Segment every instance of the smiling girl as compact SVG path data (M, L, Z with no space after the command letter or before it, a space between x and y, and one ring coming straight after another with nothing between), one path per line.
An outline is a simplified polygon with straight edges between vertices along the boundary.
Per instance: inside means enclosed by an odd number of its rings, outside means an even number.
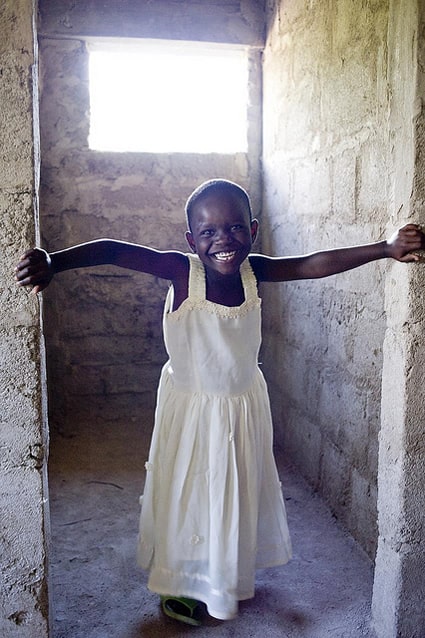
M104 238L49 254L38 248L25 252L16 268L16 278L20 286L32 286L35 293L45 289L56 272L109 263L170 280L163 321L164 337L169 359L162 371L158 392L155 425L150 450L141 512L138 557L141 566L150 570L148 588L160 594L165 614L191 624L199 624L203 602L210 615L222 620L236 617L239 600L254 597L255 569L285 564L291 557L291 546L281 488L272 450L272 424L266 384L257 362L261 339L261 305L257 283L326 277L387 256L405 262L419 260L414 251L425 247L425 236L416 224L405 225L387 241L325 251L294 257L272 257L250 253L258 231L258 222L252 218L249 197L241 187L226 180L211 180L197 188L186 203L187 240L193 254L159 250Z

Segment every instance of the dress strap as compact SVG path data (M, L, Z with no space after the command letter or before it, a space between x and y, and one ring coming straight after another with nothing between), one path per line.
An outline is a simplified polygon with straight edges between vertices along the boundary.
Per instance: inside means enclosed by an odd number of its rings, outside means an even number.
M244 290L245 298L245 302L251 302L259 298L257 280L254 273L250 262L248 257L242 264L240 269L242 282Z
M188 253L187 255L189 259L189 272L188 297L193 302L206 301L206 286L204 266L197 255Z

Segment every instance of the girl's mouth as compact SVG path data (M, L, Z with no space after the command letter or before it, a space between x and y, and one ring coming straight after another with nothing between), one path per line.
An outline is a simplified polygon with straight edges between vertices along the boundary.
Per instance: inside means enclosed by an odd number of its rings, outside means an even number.
M223 251L214 254L214 258L218 261L224 262L229 261L235 256L236 252L236 251Z

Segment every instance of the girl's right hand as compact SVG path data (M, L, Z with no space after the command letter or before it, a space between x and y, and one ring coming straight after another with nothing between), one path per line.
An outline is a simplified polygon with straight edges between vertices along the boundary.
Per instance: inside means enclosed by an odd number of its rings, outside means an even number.
M21 256L20 260L15 269L15 278L19 286L33 286L31 293L36 294L45 289L49 284L53 277L54 273L49 254L45 250L38 248L33 248L28 250Z

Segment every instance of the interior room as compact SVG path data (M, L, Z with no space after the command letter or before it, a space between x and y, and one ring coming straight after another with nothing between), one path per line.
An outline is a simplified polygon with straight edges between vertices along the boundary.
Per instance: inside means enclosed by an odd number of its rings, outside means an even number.
M162 315L168 282L111 265L63 272L38 296L16 287L11 273L23 250L37 244L50 252L103 236L188 253L184 208L187 197L202 181L217 177L232 180L248 191L260 229L254 251L271 255L292 255L383 240L406 222L424 224L424 129L425 8L416 0L264 0L169 0L107 1L5 0L0 11L1 167L0 202L3 234L2 411L1 446L2 569L1 636L25 638L128 638L181 635L189 630L163 616L157 596L146 588L147 575L136 566L135 549L145 468L153 425L158 379L167 357L162 338ZM413 638L425 635L424 546L424 402L422 365L425 307L422 289L424 265L381 260L325 279L261 285L263 319L260 361L271 399L275 451L295 554L287 566L259 571L255 599L241 602L239 618L225 623L209 618L197 635L246 636Z

